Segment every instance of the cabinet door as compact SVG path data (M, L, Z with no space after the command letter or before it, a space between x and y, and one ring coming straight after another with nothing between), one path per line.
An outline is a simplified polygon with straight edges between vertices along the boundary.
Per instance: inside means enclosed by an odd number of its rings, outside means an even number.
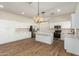
M71 53L79 55L79 39L77 38L65 38L64 48Z
M51 44L52 44L53 40L53 37L49 35L41 35L37 34L36 36L36 40L44 43Z

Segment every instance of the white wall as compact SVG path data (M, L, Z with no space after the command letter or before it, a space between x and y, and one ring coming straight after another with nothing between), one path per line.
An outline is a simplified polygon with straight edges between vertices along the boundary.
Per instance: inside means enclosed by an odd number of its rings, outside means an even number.
M16 33L16 28L29 28L30 25L34 25L33 21L32 20L32 19L18 15L13 14L11 13L0 11L0 44L2 44L15 41L17 40L21 40L26 38L30 38L31 33L28 31L24 32Z
M0 19L2 19L12 21L16 21L26 23L33 23L33 20L31 18L25 17L21 15L18 15L4 11L0 11Z
M45 23L40 23L39 28L41 32L45 32L49 31L50 27L49 23L47 22L43 22Z
M58 22L50 23L50 28L54 28L55 25L61 25L61 28L71 28L71 21L65 21L61 22Z
M50 24L50 28L54 28L54 25L61 25L61 28L71 28L71 14L64 14L66 15L61 15L54 17L53 17L49 20Z
M49 19L49 22L59 22L70 21L71 19L71 15L69 14L64 14L66 15L61 15L53 17L50 18L52 19Z

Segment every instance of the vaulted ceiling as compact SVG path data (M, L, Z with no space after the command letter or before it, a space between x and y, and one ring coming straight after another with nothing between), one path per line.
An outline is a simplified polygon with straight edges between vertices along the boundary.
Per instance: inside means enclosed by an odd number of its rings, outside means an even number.
M39 7L40 6L39 10L40 8L40 15L42 15L41 12L45 12L46 13L42 16L47 17L51 17L60 15L69 14L75 12L75 10L77 3L75 2L40 2L39 5L40 3ZM9 12L20 15L32 18L32 17L37 15L38 6L38 2L0 2L0 5L3 5L4 7L5 8L0 8L0 10L6 11ZM60 9L59 11L61 12L58 12L57 10ZM23 14L22 15L22 13L23 13Z

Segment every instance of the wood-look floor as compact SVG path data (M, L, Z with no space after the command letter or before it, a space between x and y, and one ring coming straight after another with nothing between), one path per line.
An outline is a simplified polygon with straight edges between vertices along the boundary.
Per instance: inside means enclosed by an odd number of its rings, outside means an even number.
M68 53L64 50L64 42L60 40L55 40L53 44L51 45L49 45L44 43L38 42L33 39L26 39L18 41L5 44L1 45L0 46L0 55L5 56L71 56L74 54Z

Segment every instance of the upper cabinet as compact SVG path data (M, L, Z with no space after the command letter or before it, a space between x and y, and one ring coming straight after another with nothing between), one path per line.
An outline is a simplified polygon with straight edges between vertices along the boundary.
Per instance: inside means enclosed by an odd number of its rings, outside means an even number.
M71 15L72 19L72 28L79 28L79 2L76 6L75 13Z

